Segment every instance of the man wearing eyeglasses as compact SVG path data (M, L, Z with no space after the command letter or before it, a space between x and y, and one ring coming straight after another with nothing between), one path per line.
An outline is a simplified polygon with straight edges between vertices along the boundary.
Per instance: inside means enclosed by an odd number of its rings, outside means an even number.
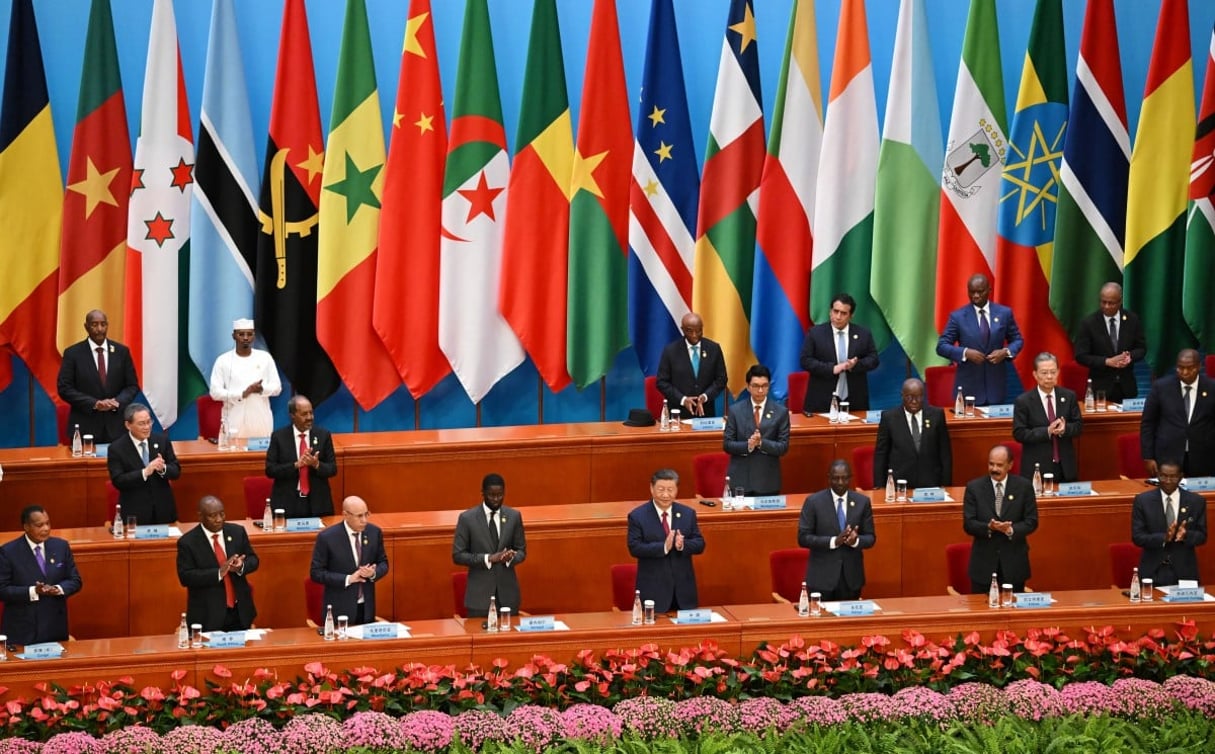
M738 401L729 407L723 437L723 449L731 456L727 472L732 486L743 487L747 496L775 495L780 493L781 485L780 458L787 453L789 445L790 421L788 409L782 404L769 398L771 383L771 371L763 364L754 364L746 374L749 397Z
M346 614L351 626L375 621L375 583L386 575L389 567L381 529L369 522L368 506L362 498L350 495L342 503L343 521L327 528L318 534L312 556L310 571L311 580L324 586L324 605L332 605L335 617Z
M656 387L667 400L670 408L679 408L685 417L716 416L715 403L717 396L725 390L727 383L726 365L720 345L703 337L704 325L699 313L690 312L681 319L683 337L667 345L662 352L657 373Z
M1057 358L1052 353L1044 352L1035 357L1034 376L1037 385L1019 396L1014 403L1013 438L1022 445L1021 476L1032 479L1036 465L1043 474L1050 473L1059 481L1074 481L1078 479L1078 467L1074 439L1082 432L1082 418L1075 393L1057 385L1059 371Z

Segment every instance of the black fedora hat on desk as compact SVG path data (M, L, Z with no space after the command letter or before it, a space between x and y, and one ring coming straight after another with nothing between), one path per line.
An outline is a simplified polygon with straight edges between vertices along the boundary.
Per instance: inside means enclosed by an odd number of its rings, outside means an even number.
M655 425L655 419L649 410L642 408L630 409L628 418L622 423L626 426L646 427Z

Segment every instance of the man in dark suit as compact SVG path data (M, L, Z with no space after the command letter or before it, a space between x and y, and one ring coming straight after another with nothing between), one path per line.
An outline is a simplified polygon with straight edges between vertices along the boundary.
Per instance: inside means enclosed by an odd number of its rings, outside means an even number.
M107 466L111 482L119 491L119 503L124 517L135 516L138 524L170 524L178 520L175 498L170 482L180 477L181 470L168 434L154 432L151 410L143 404L133 402L124 410L126 432L112 441L108 452Z
M225 523L224 505L218 498L209 495L201 498L198 508L200 524L181 536L177 543L177 572L179 581L187 590L187 621L201 624L204 631L232 631L249 629L257 615L247 576L258 569L259 563L244 526Z
M136 397L140 390L133 360L128 348L118 342L107 340L108 320L104 312L95 310L88 312L84 325L88 336L84 341L71 345L65 349L57 381L59 397L70 406L67 429L70 436L75 426L79 426L81 434L92 434L96 443L108 443L122 435L124 410Z
M1035 388L1025 392L1015 400L1013 418L1013 438L1023 446L1020 475L1032 480L1035 467L1039 467L1042 473L1052 473L1057 481L1074 481L1079 479L1074 438L1082 432L1082 417L1075 393L1057 385L1059 371L1057 358L1052 353L1044 352L1036 356L1034 367Z
M271 495L271 508L284 510L287 518L333 515L333 506L329 479L337 474L336 458L331 433L322 427L314 426L314 414L311 402L303 395L294 395L288 403L288 411L292 424L274 431L266 454L265 474L274 480Z
M509 607L518 615L520 603L520 593L515 567L526 559L526 544L522 517L517 510L504 506L505 484L503 477L491 473L484 477L482 483L482 503L461 513L458 519L452 549L453 563L468 567L468 579L465 594L465 604L470 618L487 616L490 597L495 595L498 608Z
M1117 402L1138 396L1138 389L1134 371L1134 363L1143 359L1146 353L1144 333L1139 318L1135 313L1122 308L1123 295L1121 284L1109 282L1101 287L1099 310L1082 319L1074 344L1075 360L1088 368L1094 391L1104 391L1108 401Z
M1038 515L1035 495L1030 481L1020 476L1010 475L1012 463L1010 450L1006 446L998 445L990 449L988 462L989 474L967 483L963 501L964 529L973 539L969 565L972 593L987 593L993 573L1000 584L1010 583L1015 592L1023 592L1025 583L1031 575L1027 537L1038 527Z
M1149 478L1157 474L1157 459L1181 459L1185 476L1215 476L1215 380L1201 374L1199 353L1192 349L1184 349L1178 353L1175 374L1163 377L1153 382L1146 399L1142 415L1140 432L1141 454Z
M637 559L636 589L640 590L642 599L655 601L655 611L661 613L681 609L693 609L699 606L692 557L704 552L705 542L698 528L695 509L675 502L678 490L678 474L670 469L661 469L653 474L650 485L652 498L631 511L628 516L628 546L630 554Z
M807 496L803 504L798 525L798 544L810 550L805 580L808 590L819 592L823 600L854 600L859 598L865 582L863 550L873 547L876 541L873 515L869 498L851 490L852 470L846 460L836 459L831 464L828 477L829 488Z
M747 495L773 495L781 493L781 458L789 451L790 419L788 409L783 405L768 398L772 375L766 366L755 364L746 372L749 399L741 400L729 407L723 434L723 449L731 456L727 472L733 487L742 487Z
M21 519L24 535L0 547L0 599L4 603L3 615L0 619L0 630L11 644L24 645L69 639L67 598L79 591L82 585L69 544L65 539L52 537L49 516L43 506L31 505L22 510Z
M327 528L318 534L311 559L310 576L311 580L324 586L324 604L333 606L335 620L340 615L346 615L351 626L375 621L375 582L387 574L389 568L381 530L368 522L369 513L366 503L360 497L350 496L342 502L343 521Z
M666 399L670 408L680 408L684 416L716 416L715 402L718 395L724 391L727 385L726 363L720 346L715 342L703 338L703 322L699 314L693 312L685 315L680 322L684 337L670 343L664 349L661 355L656 378L656 387Z
M856 304L852 296L840 292L831 300L830 323L821 323L810 328L803 344L800 356L801 367L810 374L805 401L805 413L821 413L829 410L832 396L837 395L841 401L849 401L849 411L864 411L869 409L869 396L867 373L879 367L879 359L871 332L867 328L851 323Z
M909 378L902 383L902 406L883 411L879 423L874 457L873 484L875 489L885 485L888 473L893 473L894 479L906 479L910 488L952 485L952 456L950 438L943 409L924 405L925 386L919 379Z
M1195 548L1205 543L1207 536L1205 499L1198 494L1178 488L1182 477L1182 466L1175 461L1162 459L1158 466L1159 490L1148 490L1134 497L1132 513L1132 541L1143 550L1139 566L1140 577L1152 578L1155 586L1172 585L1183 579L1198 581L1200 576Z
M938 341L937 354L958 364L954 389L961 387L965 396L974 396L977 407L1005 402L1008 373L1008 362L1018 354L1024 345L1011 308L989 301L990 284L985 275L975 274L968 282L968 293L971 303L951 312L945 329Z

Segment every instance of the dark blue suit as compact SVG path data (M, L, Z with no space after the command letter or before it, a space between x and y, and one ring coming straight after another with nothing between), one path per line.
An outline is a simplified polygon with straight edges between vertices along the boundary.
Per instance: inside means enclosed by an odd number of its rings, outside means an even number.
M975 307L970 303L951 312L945 329L938 341L937 354L958 364L954 389L961 387L965 396L975 396L977 406L1005 403L1009 360L1020 352L1024 344L1011 308L989 301L986 307L990 332L985 342L979 333L979 322ZM999 364L973 364L964 360L964 349L976 350L985 355L1005 347L1010 353L1010 358Z
M631 555L637 559L636 589L641 590L642 600L654 600L656 612L668 612L675 604L681 609L692 609L698 607L697 587L691 556L704 552L705 542L697 526L696 513L692 508L675 502L670 508L669 524L672 529L682 531L684 538L684 549L680 551L673 548L669 553L664 552L665 532L652 500L644 503L631 511L628 516L628 546Z
M863 550L874 546L876 538L870 498L850 490L846 494L845 526L856 526L858 533L857 547L845 546L830 547L831 540L842 532L838 521L834 492L829 488L805 497L798 525L798 544L811 550L805 580L809 591L818 591L827 599L857 599L865 582Z
M839 376L833 373L834 367L838 362L835 328L828 322L811 327L801 349L800 360L802 368L810 374L804 408L806 412L819 413L829 411L832 394L836 394ZM879 367L879 358L871 331L852 322L848 326L847 356L859 358L854 368L845 373L848 389L849 411L864 411L869 409L869 395L867 373Z
M705 395L704 416L716 416L716 398L727 388L727 376L726 365L720 345L713 341L702 338L698 343L701 355L699 369L693 373L690 357L690 347L684 337L665 345L661 355L656 378L656 388L667 400L670 408L683 410L681 404L683 398Z
M357 623L358 595L361 585L364 599L363 623L373 622L375 618L375 583L388 572L388 563L381 530L373 524L368 524L362 533L362 562L356 565L351 536L348 537L344 521L319 532L313 551L310 570L311 581L324 585L324 604L333 606L335 620L338 615L347 615L352 626ZM375 564L375 575L372 581L346 584L346 577L354 573L359 565Z
M48 538L43 546L46 565L45 575L39 567L25 534L0 547L0 599L4 604L3 616L0 620L0 632L6 635L9 643L21 645L53 641L66 641L69 636L66 598L80 590L82 582L67 540L55 537ZM37 601L30 601L30 587L37 582L58 586L65 592L62 596L40 595Z
M1181 579L1199 580L1200 576L1195 548L1205 543L1207 538L1206 501L1201 495L1178 488L1175 500L1177 521L1187 523L1184 541L1165 543L1164 538L1168 528L1164 512L1163 493L1156 489L1145 491L1134 498L1132 511L1132 541L1143 550L1139 565L1140 577L1154 579L1156 585L1174 585Z
M1188 476L1215 476L1215 380L1200 374L1192 394L1192 408L1188 421L1185 416L1181 383L1177 375L1173 374L1156 380L1152 385L1146 398L1141 420L1140 437L1142 459L1158 461L1173 460L1183 463L1183 471Z
M92 340L86 339L65 349L57 380L57 388L60 398L70 405L67 429L69 437L75 425L79 425L82 434L93 434L96 443L108 443L125 433L123 412L139 393L139 387L135 367L128 347L114 341L106 341L106 382L101 384L94 349L96 345ZM98 400L110 398L116 399L120 406L116 411L98 412L93 409Z

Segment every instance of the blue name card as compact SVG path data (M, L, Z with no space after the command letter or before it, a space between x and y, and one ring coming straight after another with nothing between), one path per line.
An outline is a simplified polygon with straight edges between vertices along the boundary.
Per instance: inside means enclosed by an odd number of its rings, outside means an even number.
M1184 485L1187 490L1192 491L1210 491L1215 490L1215 477L1207 476L1199 477L1188 478L1184 480Z
M1092 494L1092 482L1084 481L1086 482L1065 482L1058 485L1057 496L1088 496Z
M753 506L753 510L771 510L784 509L787 505L785 495L775 495L773 496L759 496L754 498Z
M1040 608L1049 607L1051 603L1051 594L1048 592L1028 592L1014 595L1014 607L1019 608Z
M205 648L214 648L243 647L246 643L246 636L245 631L233 631L229 632L217 631L212 631Z
M1201 602L1205 600L1205 591L1203 587L1185 587L1175 586L1171 588L1169 593L1162 598L1169 602Z
M698 431L724 431L725 421L724 417L696 417L691 419L691 429Z
M681 625L686 624L697 624L710 623L712 618L712 609L688 609L677 611L676 622Z
M53 659L61 657L64 651L64 647L59 642L44 642L46 643L31 644L25 645L24 651L20 656L24 659Z
M880 423L881 415L881 410L867 410L864 417L864 422L867 424L875 424Z
M1122 401L1121 406L1123 411L1142 411L1144 407L1146 398L1127 398Z
M555 630L555 621L554 616L521 616L519 620L518 630L523 632L534 631L551 631Z
M363 625L362 630L363 638L368 640L379 639L389 639L398 638L400 625L392 622L375 622Z
M914 490L911 497L911 502L943 502L946 498L944 489L940 487L923 487Z
M95 457L100 458L108 458L109 443L99 443L94 446Z
M254 437L248 438L247 442L246 449L250 451L264 451L268 449L270 441L270 437Z
M169 529L168 525L158 524L156 525L138 525L136 529L135 539L163 539L169 537Z
M314 531L322 528L322 523L320 517L304 517L300 518L290 518L286 520L286 531L292 532L309 531Z
M872 615L876 609L876 604L870 600L861 600L857 601L844 601L840 602L837 612L838 616L863 616Z
M981 410L988 418L1008 418L1013 416L1013 404L998 404L985 407Z

